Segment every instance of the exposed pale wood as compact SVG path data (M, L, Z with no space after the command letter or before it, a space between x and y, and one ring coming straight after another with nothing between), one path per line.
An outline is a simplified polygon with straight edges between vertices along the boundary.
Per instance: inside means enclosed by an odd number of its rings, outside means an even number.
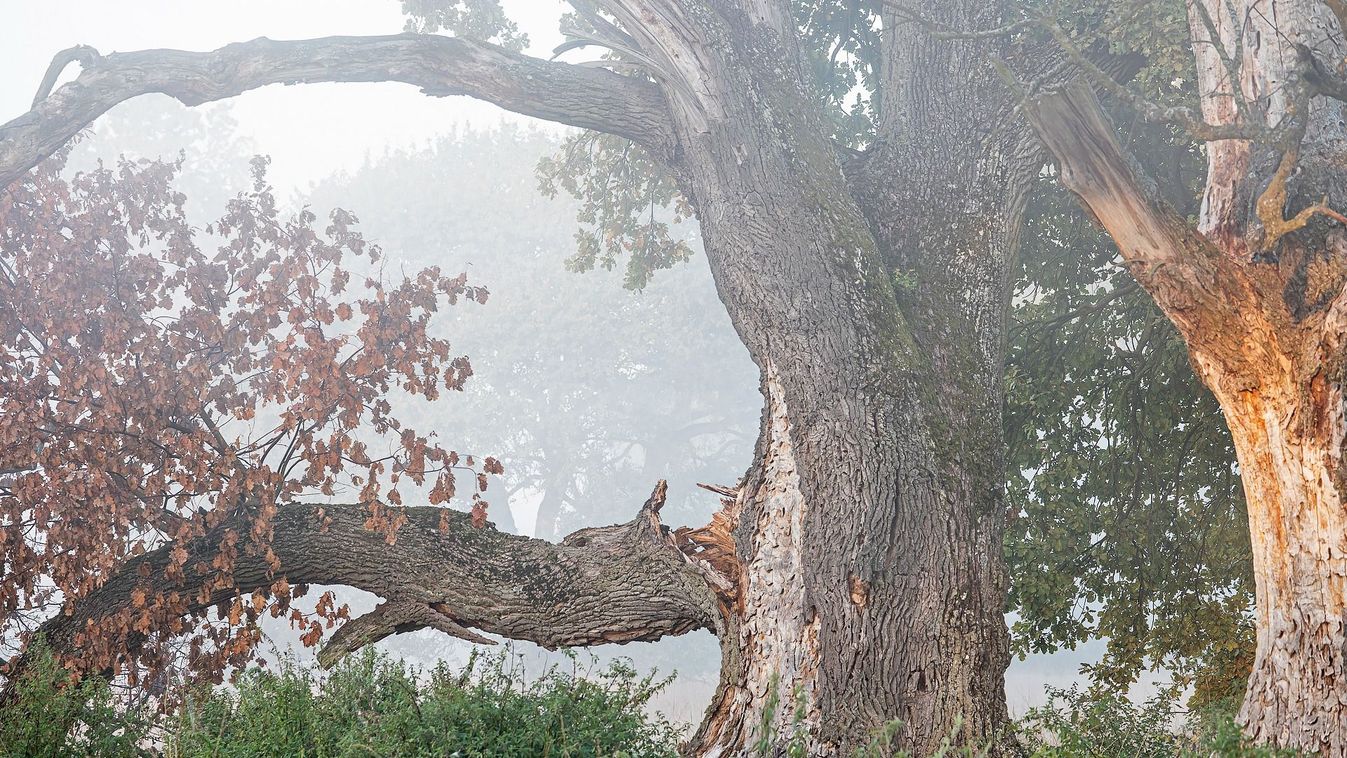
M1074 83L1057 91L1038 95L1024 107L1039 136L1056 161L1063 185L1070 189L1112 237L1131 273L1173 320L1191 346L1203 347L1215 341L1226 341L1226 349L1235 349L1239 343L1232 333L1251 294L1246 277L1214 244L1166 204L1151 181L1117 143L1112 126L1094 93L1082 83Z

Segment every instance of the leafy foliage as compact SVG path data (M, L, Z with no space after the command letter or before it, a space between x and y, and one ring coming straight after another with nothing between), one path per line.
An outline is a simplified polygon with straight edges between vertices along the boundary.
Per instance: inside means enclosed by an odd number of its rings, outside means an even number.
M1218 405L1193 373L1183 342L1167 318L1121 266L1113 242L1048 173L1042 176L1027 214L1021 276L1014 299L1006 414L1011 510L1018 518L1007 531L1007 557L1013 573L1014 643L1021 652L1047 652L1100 636L1109 640L1105 660L1087 669L1096 683L1123 690L1145 667L1166 666L1178 684L1194 684L1192 705L1198 706L1242 693L1253 653L1253 584L1247 521L1233 446ZM1198 106L1185 5L1160 0L1141 4L1047 4L1082 49L1100 49L1145 61L1128 85L1154 102ZM1196 216L1205 174L1205 156L1191 140L1172 129L1144 125L1122 104L1112 105L1119 140L1143 160L1169 203L1188 217Z
M578 272L591 271L597 264L610 271L621 257L627 256L625 283L629 289L645 288L654 272L688 260L693 252L685 235L676 234L673 226L691 217L693 213L666 170L639 147L626 140L588 131L568 138L556 156L543 158L538 164L539 186L546 197L556 197L560 189L581 202L576 219L582 224L575 235L576 251L567 261L567 269ZM668 221L665 208L673 206L672 222Z
M79 758L92 755L104 758L130 758L149 754L141 748L151 733L152 722L143 712L119 707L107 682L101 678L90 677L75 681L44 645L36 643L33 652L33 663L15 687L12 700L0 709L0 755L33 758Z
M678 732L664 719L646 716L645 705L669 680L638 678L630 667L617 663L599 672L551 668L531 681L505 654L474 657L461 672L440 665L425 677L368 650L343 662L326 677L318 681L310 672L287 664L278 673L252 668L242 678L237 692L218 691L187 704L180 716L165 752L172 757L274 755L326 757L366 755L429 756L466 755L517 756L629 756L636 758L676 755Z
M356 232L352 215L335 210L322 230L309 209L284 218L265 180L265 159L254 160L252 188L231 200L223 217L203 231L191 226L173 182L176 164L123 161L63 178L59 158L44 164L0 195L0 531L0 552L7 568L0 580L0 628L9 640L58 604L82 597L132 557L168 541L198 538L232 518L245 517L249 527L222 531L220 556L211 566L193 559L180 544L172 553L169 576L203 575L201 601L230 586L232 557L249 550L274 562L267 546L277 502L306 496L331 497L341 491L369 505L368 526L394 538L401 521L399 483L431 484L430 501L444 502L454 494L454 468L469 470L479 491L498 462L461 457L401 421L386 396L399 391L432 400L447 390L460 390L471 373L469 362L428 331L430 319L443 306L464 298L484 302L487 291L431 267L390 284L373 274L352 288L352 259L378 262L382 252ZM288 605L305 590L278 579L269 590L218 607L223 623L199 630L188 655L193 666L216 677L224 663L242 663L258 636L254 622L265 609L307 626L306 642L317 642L324 626ZM120 658L126 635L182 634L194 628L181 617L195 598L141 591L132 594L132 604L82 635L84 666L119 666L160 665L168 650L151 644L138 661ZM329 623L344 612L330 602L318 604ZM474 495L475 509L484 518L486 504Z
M1251 661L1253 588L1247 526L1233 446L1216 403L1190 369L1185 346L1169 322L1118 263L1114 245L1047 176L1033 199L1013 318L1006 423L1009 446L1011 509L1018 517L1007 531L1007 555L1013 575L1012 606L1020 616L1013 629L1019 651L1046 652L1099 636L1109 639L1108 656L1090 672L1099 683L1125 688L1145 666L1166 664L1182 683L1197 683L1195 705L1240 692ZM1149 154L1167 154L1179 166L1170 176L1192 180L1200 173L1195 155L1167 148L1160 134L1142 132L1129 137L1159 143ZM1170 189L1181 209L1185 190L1182 183Z
M198 756L428 756L465 755L518 756L628 756L636 758L677 755L678 730L663 718L647 714L649 701L673 679L637 676L631 667L619 661L597 671L573 655L570 670L552 667L533 678L506 653L472 657L461 670L442 665L423 673L369 650L345 659L322 678L287 661L276 671L251 666L232 688L202 689L199 697L188 697L175 715L156 714L119 703L106 681L93 676L75 682L44 647L38 646L35 663L17 685L13 701L0 711L0 755L34 758L71 758L93 755L109 758L128 758L161 754L174 758Z
M1016 578L1011 597L1020 617L1015 629L1018 649L1048 651L1093 637L1108 638L1108 655L1089 671L1096 683L1122 689L1142 668L1165 666L1180 684L1193 684L1190 705L1199 706L1241 694L1254 657L1253 584L1247 521L1233 446L1216 403L1193 374L1177 332L1119 264L1112 244L1060 189L1048 189L1046 176L1028 215L1023 277L1016 297L1008 403L1012 510L1022 517L1009 531L1007 549ZM1127 86L1147 99L1166 105L1198 106L1193 50L1186 30L1188 7L1170 0L1137 4L1060 4L1050 9L1083 49L1101 47L1146 61ZM1206 171L1203 149L1177 129L1145 125L1121 103L1112 104L1119 138L1143 163L1170 205L1192 220L1197 214Z
M878 18L883 3L875 0L794 0L793 11L802 44L818 85L817 100L835 128L834 138L840 144L853 149L861 149L872 141L878 102L878 69L881 56Z
M1056 15L1067 19L1073 32L1087 45L1089 40L1100 39L1107 43L1108 51L1116 55L1139 54L1144 57L1144 64L1129 83L1134 90L1159 103L1198 107L1195 60L1189 38L1187 9L1186 4L1177 0L1148 0L1142 3L1063 4L1056 7Z
M401 0L403 11L408 17L405 27L407 32L430 33L444 31L469 39L494 42L511 50L520 51L528 46L528 36L519 32L517 25L508 18L498 0Z
M193 227L203 228L220 217L239 191L250 187L253 172L251 158L259 152L253 141L240 133L232 105L226 102L189 107L166 95L151 94L123 102L102 116L71 147L61 174L67 177L98 170L101 164L116 166L121 158L137 163L144 161L181 162L174 172L173 187L182 194L182 203L187 219Z
M1068 690L1049 689L1050 701L1043 707L1030 711L1020 725L1022 742L1035 758L1074 758L1078 756L1157 758L1205 758L1210 755L1237 758L1271 758L1296 754L1253 745L1243 737L1229 709L1230 701L1193 713L1181 725L1176 723L1176 697L1174 692L1164 693L1138 706L1119 694L1088 693L1074 687Z

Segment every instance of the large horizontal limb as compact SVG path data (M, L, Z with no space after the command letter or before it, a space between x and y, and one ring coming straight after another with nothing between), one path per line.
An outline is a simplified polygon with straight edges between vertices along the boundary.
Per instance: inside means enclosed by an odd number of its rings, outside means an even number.
M272 547L281 568L273 573L264 559L240 549L233 565L233 584L199 598L203 584L212 577L193 569L202 562L209 566L219 550L221 530L186 545L189 556L178 581L167 570L175 543L131 560L102 586L67 607L38 630L48 645L62 657L80 659L82 631L98 637L100 621L144 598L176 593L190 598L188 612L199 612L255 590L265 591L283 576L290 584L349 585L384 597L384 604L338 629L320 658L325 663L387 635L428 627L478 642L488 641L470 629L536 643L546 648L651 640L714 626L717 601L703 565L681 552L657 516L666 492L662 481L632 523L576 531L558 544L473 526L466 514L434 508L409 508L393 543L364 525L369 512L362 505L285 505L275 517ZM233 525L246 535L246 523Z
M435 96L468 95L521 114L625 137L646 147L657 156L668 154L671 142L665 101L656 84L603 69L545 61L482 42L434 35L405 34L388 36L336 37L289 41L255 39L204 53L162 49L100 55L87 46L58 53L43 82L32 110L0 127L0 187L10 184L114 105L145 93L164 93L190 105L225 99L265 85L324 82L405 82ZM65 64L78 60L84 68L76 79L52 91L52 85Z

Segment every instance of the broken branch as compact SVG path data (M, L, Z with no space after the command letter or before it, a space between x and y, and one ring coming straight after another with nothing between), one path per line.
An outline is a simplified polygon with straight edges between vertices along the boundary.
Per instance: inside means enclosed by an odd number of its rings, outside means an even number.
M187 550L189 567L212 563L227 529L247 533L249 522L232 519L200 539L171 543L128 562L101 586L72 602L38 630L55 653L78 662L86 632L106 637L99 622L132 605L134 598L172 593L190 600L185 613L196 614L250 592L265 592L283 577L290 585L327 584L352 586L385 597L383 605L338 630L322 655L326 663L390 634L430 627L479 643L486 639L472 630L533 642L547 649L656 639L714 626L716 596L703 573L657 521L665 486L661 483L635 520L625 524L577 531L558 544L472 526L470 515L438 508L406 508L406 522L390 544L383 532L365 528L369 510L361 505L284 504L275 516L269 547L280 567L274 570L261 550L238 551L229 585L215 588L215 574L181 570L173 580L167 571L173 551ZM135 653L135 637L127 640L127 651Z

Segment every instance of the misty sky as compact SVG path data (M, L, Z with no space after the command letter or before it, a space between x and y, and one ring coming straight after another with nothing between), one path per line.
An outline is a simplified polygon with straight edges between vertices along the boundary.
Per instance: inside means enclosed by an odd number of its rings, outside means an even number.
M236 0L226 3L165 0L0 0L4 23L0 25L0 123L26 112L53 53L77 44L90 44L102 53L160 47L205 50L261 36L290 39L337 35L393 34L401 32L404 20L398 0ZM431 98L404 84L323 84L267 87L230 100L242 134L252 137L259 151L272 156L270 178L283 196L335 171L360 165L368 154L380 154L387 148L419 144L458 125L491 126L503 120L544 124L465 97ZM561 38L556 26L563 7L559 0L504 0L510 15L530 37L532 54L547 57ZM78 71L73 63L64 75L69 78ZM583 61L583 50L567 56Z

